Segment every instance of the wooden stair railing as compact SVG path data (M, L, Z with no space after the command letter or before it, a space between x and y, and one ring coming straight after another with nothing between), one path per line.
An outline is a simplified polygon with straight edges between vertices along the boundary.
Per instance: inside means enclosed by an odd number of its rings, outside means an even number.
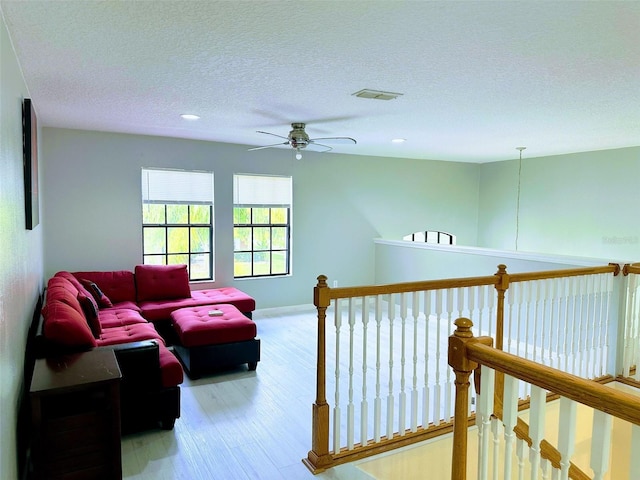
M327 332L327 309L342 299L358 299L373 296L413 294L417 292L493 286L495 290L495 303L493 311L495 323L495 344L503 349L503 343L509 337L505 332L505 311L506 295L513 283L552 279L556 279L603 274L617 274L621 268L616 264L606 266L511 274L507 273L505 265L499 265L496 273L492 276L459 278L383 285L373 285L353 287L330 288L327 283L327 277L321 274L314 289L314 303L317 309L317 337L316 398L312 408L312 441L311 449L303 462L314 473L318 473L338 464L359 459L430 438L449 432L454 428L447 417L425 425L419 426L417 430L396 431L375 439L363 439L347 448L343 445L334 445L330 449L331 435L332 409L337 410L336 406L330 406L327 400L326 384L327 354L326 348ZM472 424L474 419L469 416L466 423ZM501 380L498 376L496 383L499 389ZM451 385L457 380L452 379Z
M640 426L640 399L635 396L606 387L596 382L588 380L497 350L491 346L492 341L491 337L474 337L471 332L472 322L464 317L455 321L457 328L449 340L449 363L456 375L456 392L452 466L452 480L466 480L467 437L468 429L464 420L468 415L468 399L469 379L472 373L484 365L502 374L507 374L548 391L634 424ZM519 421L516 431L522 439L528 439L528 427L525 422ZM547 458L554 463L559 453L544 441ZM571 478L586 480L590 477L573 465ZM460 423L457 419L464 419Z

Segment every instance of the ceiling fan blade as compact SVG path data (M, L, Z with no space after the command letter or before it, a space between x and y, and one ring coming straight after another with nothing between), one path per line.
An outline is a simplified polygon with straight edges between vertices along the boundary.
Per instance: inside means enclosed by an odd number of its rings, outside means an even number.
M322 144L316 142L312 142L310 141L306 148L309 150L321 153L325 153L330 151L334 149L330 146ZM321 147L325 150L321 150L316 147Z
M262 131L257 131L257 133L265 134L274 136L280 138L282 138L286 140L289 140L289 138L284 136L279 135L268 132Z
M269 148L286 145L290 145L289 144L288 140L287 142L284 142L273 144L257 147L251 148L247 150L249 151L253 151L262 149Z
M340 144L357 144L356 140L352 138L348 137L325 137L323 138L314 138L309 140L310 143L314 143L319 140L323 141L327 143Z

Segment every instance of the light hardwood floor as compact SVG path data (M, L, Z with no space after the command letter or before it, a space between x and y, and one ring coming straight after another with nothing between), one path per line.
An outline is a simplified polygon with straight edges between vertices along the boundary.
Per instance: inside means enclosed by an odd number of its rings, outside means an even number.
M182 388L182 413L172 431L149 431L124 437L122 443L123 477L127 479L154 480L188 479L235 480L445 480L450 478L451 440L446 437L360 461L355 464L339 466L314 477L302 463L311 445L311 410L315 395L316 331L316 311L312 305L283 309L258 310L254 314L262 347L261 359L255 372L248 371L246 366L194 380L186 378ZM620 445L628 445L628 438L624 433L622 442L616 442L615 451L622 452ZM472 446L469 458L473 462L476 454ZM470 435L470 446L475 440L475 435ZM614 429L614 439L619 436Z
M313 305L284 309L257 310L254 315L261 341L261 359L255 372L248 371L246 366L194 380L185 379L182 389L181 415L172 431L149 431L124 437L122 443L123 477L127 479L159 480L163 479L278 480L340 479L340 469L334 469L316 476L312 475L300 460L307 455L311 445L311 410L315 395L316 314ZM355 478L350 475L341 478Z

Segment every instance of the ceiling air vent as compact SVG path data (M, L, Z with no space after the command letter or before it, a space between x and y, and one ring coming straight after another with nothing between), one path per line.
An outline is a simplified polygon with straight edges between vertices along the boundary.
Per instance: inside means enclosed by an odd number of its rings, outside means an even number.
M390 100L395 99L404 94L390 92L380 91L368 89L363 89L359 91L352 94L353 95L360 98L364 98L382 100Z

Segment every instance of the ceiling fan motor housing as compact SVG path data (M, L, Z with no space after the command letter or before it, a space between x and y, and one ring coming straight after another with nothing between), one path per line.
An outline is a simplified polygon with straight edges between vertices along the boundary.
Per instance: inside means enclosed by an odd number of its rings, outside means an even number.
M289 133L289 138L290 144L293 148L298 149L302 149L306 147L309 143L309 137L305 131L305 123L292 123L292 129Z

